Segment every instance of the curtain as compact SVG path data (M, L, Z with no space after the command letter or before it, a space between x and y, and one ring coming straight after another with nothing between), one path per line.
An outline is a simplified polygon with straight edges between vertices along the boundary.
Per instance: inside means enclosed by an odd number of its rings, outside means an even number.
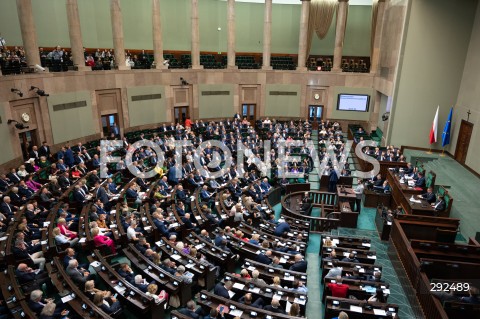
M371 33L371 51L370 58L372 58L374 47L375 36L376 30L377 21L378 9L378 0L373 0L372 8Z
M319 39L323 39L326 35L332 23L333 17L334 14L338 5L338 0L312 0L310 5L308 25L307 38L307 57L309 56L314 32Z

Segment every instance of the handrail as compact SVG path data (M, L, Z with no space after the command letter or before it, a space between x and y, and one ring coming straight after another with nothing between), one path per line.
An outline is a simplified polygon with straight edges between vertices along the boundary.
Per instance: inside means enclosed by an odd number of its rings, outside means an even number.
M282 206L282 214L302 220L310 222L310 231L316 233L320 233L329 231L338 227L340 223L340 219L332 219L321 217L314 217L301 214L296 212L291 209L286 205L286 201L291 199L292 197L304 194L304 191L297 192L291 193L282 198L281 202ZM323 194L328 195L332 195L336 196L336 194L332 193L316 191L310 191L309 193L317 194L320 196L313 196L316 198L321 198Z

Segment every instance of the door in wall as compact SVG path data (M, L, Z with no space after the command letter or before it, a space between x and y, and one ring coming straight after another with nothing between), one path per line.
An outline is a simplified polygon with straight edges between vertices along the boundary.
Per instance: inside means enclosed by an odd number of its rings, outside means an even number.
M312 129L317 130L318 128L318 124L321 120L323 115L323 106L315 105L310 105L308 111L308 118L311 123L312 121Z
M20 144L22 151L23 157L26 161L28 159L30 150L31 150L32 146L36 145L40 145L38 143L38 139L36 130L29 130L31 131L27 131L19 133L19 138Z
M242 118L246 118L250 123L253 127L255 125L256 117L256 104L243 104L242 107Z
M178 123L182 124L183 125L187 117L188 119L189 115L189 107L187 106L184 106L180 107L174 107L174 114L175 124Z
M113 134L117 137L119 136L119 130L118 115L116 114L112 114L108 115L102 115L101 118L103 135L106 137L110 137L112 133Z
M455 153L454 158L460 163L465 164L466 159L468 151L470 141L473 129L473 123L471 123L465 120L462 120L457 141Z

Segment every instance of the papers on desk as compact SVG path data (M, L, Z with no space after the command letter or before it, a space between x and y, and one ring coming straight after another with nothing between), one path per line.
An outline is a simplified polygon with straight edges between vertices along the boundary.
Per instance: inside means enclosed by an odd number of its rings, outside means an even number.
M215 205L219 205L219 202L217 201L216 200Z
M79 243L83 243L86 242L86 237L82 237L81 239L80 237Z
M365 273L365 269L364 268L360 268L359 271L359 273Z
M179 226L179 224L177 223L172 223L169 228L174 228Z
M371 244L369 243L362 243L362 246L369 247L371 247Z
M297 298L297 296L294 300L294 302L299 304L301 305L305 305L306 303L306 297L305 299Z
M112 197L112 200L117 200L119 197L119 195L116 195Z
M194 217L197 219L195 220L201 220L202 218L202 217L198 215Z
M285 258L281 257L279 261L279 262L283 264L287 262L287 260Z
M227 215L225 214L221 214L223 215L220 215L222 219L227 219Z
M67 296L61 298L62 303L66 303L74 299L75 298L71 295L73 294L70 294L66 295Z
M194 267L194 264L190 263L189 263L185 265L185 267L190 269Z
M102 264L98 261L92 261L94 262L90 263L90 267L91 266L94 268L100 267L101 265Z
M294 281L294 276L289 275L291 276L286 277L288 276L284 276L283 279L289 281Z
M367 255L367 258L372 259L376 259L376 255L371 255L373 256Z
M169 256L173 259L179 261L177 260L181 259L181 256L177 254L176 254Z
M287 234L289 237L293 237L295 235L292 233L288 233Z
M109 226L112 230L112 228L116 228L117 225L115 224L110 224Z
M194 247L198 250L200 250L202 247L203 249L203 244L199 244Z
M126 287L117 285L116 285L114 288L115 291L122 295L123 295L124 291L125 293Z
M233 291L229 290L228 293L230 298L234 298L233 297L235 294Z
M43 223L43 227L47 227L51 224L49 223L51 222L47 221Z
M230 310L229 313L231 315L234 317L241 317L243 313L244 312L238 309L234 309L236 310Z
M286 306L286 311L288 314L292 305L287 299Z
M383 289L383 293L386 295L389 295L390 294L390 290L388 289Z
M374 307L373 311L375 315L384 316L386 316L387 315L385 311L386 310L380 309L375 309Z
M146 226L145 225L144 230L147 231L151 230L152 226Z
M364 312L363 311L362 307L351 305L350 306L350 311L360 313Z
M254 266L249 266L247 269L250 271L252 271L256 269Z
M343 256L345 257L349 257L350 253L348 252L343 252Z
M44 240L39 243L42 245L46 245L48 241L46 240Z
M243 290L243 289L245 286L244 284L238 283L234 283L233 288L234 288L238 289Z
M391 226L392 224L392 222L387 222L387 225Z
M421 203L421 200L415 199L413 196L412 194L412 196L409 200L410 202L417 203Z
M4 236L0 238L0 241L5 241L8 237L9 236Z
M249 289L249 291L254 293L259 294L260 292L260 288L256 287L254 288Z

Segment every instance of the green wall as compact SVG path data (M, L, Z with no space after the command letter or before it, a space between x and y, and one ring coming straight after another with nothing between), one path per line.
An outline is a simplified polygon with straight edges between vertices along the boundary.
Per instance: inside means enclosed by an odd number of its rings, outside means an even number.
M234 88L232 84L226 84L224 85L199 85L199 118L213 118L232 117L235 112L233 107L234 97L233 90ZM227 95L202 95L202 91L227 91L230 93Z
M164 122L167 122L167 109L165 93L165 86L140 86L127 89L128 106L130 126L132 127L142 125ZM132 96L143 95L149 95L152 94L160 94L162 95L161 99L138 101L132 101Z
M452 154L454 154L462 118L466 120L468 110L471 112L469 120L474 125L466 160L466 164L480 174L480 102L480 20L480 6L478 4L475 22L468 51L457 102L454 109L451 134L451 143L447 149Z
M65 0L32 0L33 9L39 46L51 47L55 46L70 47ZM169 50L189 51L191 47L191 0L161 0L161 12L164 49ZM84 46L88 48L113 48L109 0L79 0L78 5ZM153 49L152 33L151 0L121 0L125 45L125 49ZM200 47L201 51L227 52L227 10L225 1L215 0L200 0L199 5ZM236 52L261 52L263 48L263 34L264 4L236 2ZM274 4L272 8L272 53L298 54L299 25L301 6ZM344 55L370 55L370 30L371 6L350 6L348 16L344 47ZM0 0L0 30L8 45L22 46L22 41L15 0ZM335 36L335 17L326 38L321 41L314 35L311 54L333 55Z
M374 98L373 93L373 89L369 88L362 88L340 87L335 87L333 91L334 92L333 99L331 118L334 119L355 120L362 121L368 121L370 117L370 113L373 109ZM342 111L337 111L338 94L342 93L351 94L366 94L370 95L369 110L368 112Z
M265 116L273 117L277 116L284 117L300 117L301 85L290 85L274 84L266 85L266 95ZM291 92L296 92L296 95L270 95L270 91Z
M474 18L477 0L464 0L461 5L451 0L424 0L411 2L410 16L407 20L407 30L400 76L397 82L397 92L392 108L391 133L387 142L398 146L405 145L429 148L429 131L438 105L440 106L437 135L439 140L432 148L441 148L441 135L449 110L456 102L468 47Z
M0 155L0 163L5 163L9 161L14 159L14 155L12 145L13 144L5 142L9 140L10 131L11 129L7 123L8 118L6 118L5 113L5 108L9 107L9 103L5 102L6 103L0 103L0 115L2 123L0 125L0 135L3 141L1 150Z
M51 126L52 124L52 129L54 144L60 143L91 135L95 134L94 126L92 121L93 115L90 92L86 91L78 91L73 93L57 94L47 97ZM53 111L53 105L76 102L80 101L86 101L88 106L58 111Z

